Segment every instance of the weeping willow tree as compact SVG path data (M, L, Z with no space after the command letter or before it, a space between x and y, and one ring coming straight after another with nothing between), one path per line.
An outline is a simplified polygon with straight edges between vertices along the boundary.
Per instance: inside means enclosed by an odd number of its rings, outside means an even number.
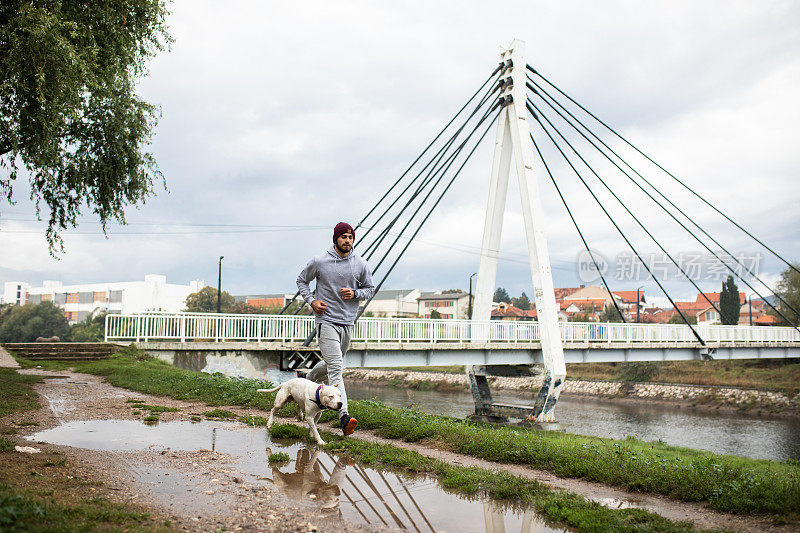
M151 153L146 151L159 116L158 108L142 100L135 92L136 81L146 73L146 61L168 47L171 41L165 22L168 13L164 0L106 0L100 3L77 0L3 0L0 4L0 194L9 205L14 201L14 189L20 176L29 178L31 199L35 201L37 216L48 218L46 237L51 254L64 249L59 231L76 226L76 219L84 206L98 216L104 228L111 219L124 224L124 207L143 203L154 191L154 184L163 178Z

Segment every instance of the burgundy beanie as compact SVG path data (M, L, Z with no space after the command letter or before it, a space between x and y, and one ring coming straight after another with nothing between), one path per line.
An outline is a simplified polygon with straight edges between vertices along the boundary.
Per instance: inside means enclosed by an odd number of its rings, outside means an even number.
M348 232L352 234L355 239L355 233L352 227L348 224L344 222L340 222L334 227L333 239L334 245L338 238L343 234Z

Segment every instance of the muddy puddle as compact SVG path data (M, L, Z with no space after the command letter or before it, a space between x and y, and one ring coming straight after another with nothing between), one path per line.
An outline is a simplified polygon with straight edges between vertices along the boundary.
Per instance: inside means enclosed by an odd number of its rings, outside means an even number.
M345 456L334 456L310 444L272 439L266 430L229 422L167 422L149 426L137 421L121 420L91 420L70 422L28 436L28 440L112 452L123 460L135 452L147 451L163 454L209 450L227 456L226 467L249 483L256 485L274 485L291 503L314 507L353 523L368 524L421 532L461 531L488 532L550 532L567 530L549 526L532 511L500 504L487 498L471 500L445 491L431 478L402 475L365 466ZM134 471L137 481L147 485L156 497L186 505L197 505L208 487L195 486L186 472L154 465L145 467L139 465ZM291 457L287 463L269 466L268 455L281 451Z

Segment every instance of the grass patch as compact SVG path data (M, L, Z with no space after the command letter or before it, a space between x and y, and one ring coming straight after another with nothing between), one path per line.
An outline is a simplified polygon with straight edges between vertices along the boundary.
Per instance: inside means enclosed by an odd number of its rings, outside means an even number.
M271 409L273 396L255 392L259 388L269 388L273 385L269 381L228 378L219 373L211 375L177 368L169 364L153 358L132 347L128 347L107 359L80 364L80 371L97 375L105 376L110 384L128 389L155 395L166 396L181 400L202 401L212 406L227 405L236 405L261 409Z
M268 460L270 464L276 464L285 463L290 461L290 456L283 452L277 452L269 455Z
M737 513L767 513L786 516L795 521L800 504L800 466L791 463L728 456L633 439L617 440L558 433L532 431L523 428L490 426L404 409L391 408L374 401L350 401L350 414L358 418L360 427L370 429L387 438L429 442L444 449L497 462L521 464L548 471L562 477L579 478L623 487L629 490L660 494L684 501L705 502L715 510ZM117 356L110 359L87 364L83 369L107 376L113 384L148 393L166 395L181 399L198 399L217 405L238 405L269 410L275 395L255 393L255 389L267 387L264 381L231 379L178 369L157 361L137 361L130 357ZM307 429L291 425L294 429L279 429L282 425L273 426L272 434L277 438L301 438L308 435Z
M190 420L193 422L198 422L202 421L202 417L194 415L190 417Z
M308 438L310 433L308 428L292 424L276 424L269 430L271 437L279 439L299 439Z
M77 362L68 362L53 360L32 360L16 356L14 356L22 369L38 368L49 371L65 371L75 366Z
M126 506L97 498L71 505L60 504L41 493L37 494L31 491L18 491L6 485L0 485L0 530L4 531L49 532L117 530L136 531L165 531L165 529L139 524L149 519L149 514L132 510Z
M145 422L157 422L160 420L158 415L156 414L151 414L141 419Z
M0 430L0 434L5 435L12 435L17 433L18 431L14 428L6 428L1 431Z
M16 423L18 424L16 425L24 427L31 426L37 426L41 425L38 422L34 421L20 421Z
M42 381L41 377L20 374L15 369L7 368L0 368L0 418L15 412L20 412L37 409L39 406L38 394L30 387L34 383L38 383Z
M237 418L236 414L230 411L222 409L217 409L205 412L204 411L204 416L211 418L222 418L226 419Z
M0 452L9 452L14 450L14 446L15 446L14 442L9 439L4 437L0 437Z
M156 405L152 405L140 404L136 406L137 408L150 411L151 413L170 412L176 412L181 410L179 408Z
M325 438L333 440L325 448L335 452L344 452L364 463L380 468L387 468L408 473L434 475L445 489L470 496L488 495L498 500L531 505L538 514L552 521L567 525L580 531L626 532L687 532L695 530L689 522L674 522L655 514L639 509L611 509L567 491L551 489L536 481L515 476L506 472L454 465L390 446L370 443L353 439L343 439L326 433Z

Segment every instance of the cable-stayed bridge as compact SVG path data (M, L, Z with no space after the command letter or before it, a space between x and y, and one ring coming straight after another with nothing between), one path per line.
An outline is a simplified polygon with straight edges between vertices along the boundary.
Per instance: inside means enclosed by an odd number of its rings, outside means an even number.
M534 409L525 417L541 422L554 421L553 411L566 375L565 362L670 360L674 359L800 357L800 311L726 248L723 238L697 222L703 217L684 202L687 194L704 210L722 218L737 236L744 235L785 264L791 276L800 275L800 269L618 133L525 61L525 44L517 39L501 52L500 61L491 74L357 224L356 251L368 261L379 291L492 127L496 129L472 321L359 318L347 363L352 366L467 365L478 414L499 413L492 402L485 374L501 365L544 363L545 379ZM608 231L619 236L682 319L683 325L627 324L615 298L610 299L624 324L559 324L546 235L546 228L537 176L547 176L609 294L612 290L580 225L608 223ZM145 314L136 316L110 315L106 323L106 340L165 341L198 348L203 341L243 343L243 349L274 349L289 366L308 364L315 356L313 319L299 315L308 303L291 306L298 295L277 316L171 315ZM757 328L742 326L698 326L683 312L642 257L655 246L720 316L724 316L722 301L712 301L657 235L668 226L681 231L703 248L789 327L783 328ZM512 164L517 177L538 322L509 324L490 321L508 185ZM603 216L581 221L570 204L574 199L563 193L566 180L575 178ZM656 229L646 224L649 212L664 214ZM636 211L629 206L631 194L641 195Z

